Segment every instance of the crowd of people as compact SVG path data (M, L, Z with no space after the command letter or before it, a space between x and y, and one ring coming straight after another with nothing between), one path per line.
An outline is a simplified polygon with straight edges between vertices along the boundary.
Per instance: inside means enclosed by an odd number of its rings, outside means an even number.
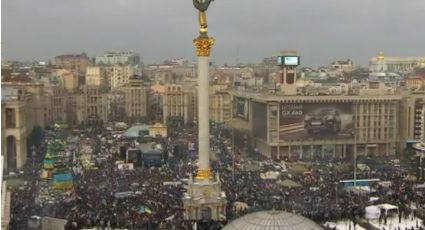
M40 205L35 202L39 192L39 182L42 157L50 138L48 134L45 144L39 148L38 153L23 170L24 185L12 192L12 220L9 229L24 229L30 216L49 216L67 220L66 229L77 229L99 227L105 228L138 229L195 229L219 229L228 222L224 221L202 220L197 222L185 220L182 198L185 191L184 180L196 172L196 161L186 150L178 150L177 146L182 144L182 139L191 142L196 142L196 130L192 129L181 130L175 129L168 138L161 141L167 145L165 153L172 157L160 167L136 167L132 170L119 170L115 162L122 160L117 146L134 142L117 138L101 129L80 133L78 138L90 139L94 143L92 161L89 167L81 167L80 148L69 154L69 163L73 171L73 188L68 195L73 199L59 199L47 204ZM270 169L261 166L258 170L246 170L242 167L235 167L235 159L242 164L250 160L265 161L258 154L255 159L238 153L236 158L232 153L228 136L215 129L211 144L215 156L212 165L213 173L218 174L227 197L226 217L228 221L252 211L276 209L300 214L320 223L331 220L352 219L363 216L365 207L369 205L370 193L347 192L338 181L342 179L352 178L350 166L341 161L326 162L314 161L307 165L313 179L306 180L306 174L289 170L279 172L279 180L289 179L301 185L297 187L286 187L276 183L276 179L265 179L260 175ZM379 197L381 202L387 202L397 205L404 216L408 216L413 205L417 207L425 203L425 198L414 191L413 182L404 180L408 171L388 166L367 171L368 177L392 182L389 187L377 186L375 195ZM248 208L239 211L233 206L237 202L246 203ZM287 161L288 166L296 163Z

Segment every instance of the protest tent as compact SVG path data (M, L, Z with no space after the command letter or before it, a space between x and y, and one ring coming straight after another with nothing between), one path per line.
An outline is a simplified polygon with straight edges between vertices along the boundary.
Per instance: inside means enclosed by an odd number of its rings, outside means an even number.
M365 218L370 220L371 219L379 219L381 213L381 209L377 206L373 205L369 206L368 205L365 209Z
M152 212L152 210L148 207L144 205L143 205L139 208L138 213L141 214L146 214L144 213L148 214L151 214Z
M280 185L284 187L293 188L301 187L301 185L291 180L287 179L284 180L279 182Z
M132 191L128 191L126 192L117 192L114 194L115 198L124 198L128 197L135 196L135 193Z
M46 157L43 161L43 168L46 169L53 169L54 167L54 163L52 159L46 159Z
M48 170L43 169L41 175L41 179L49 179L51 175L50 174Z
M264 179L276 180L280 174L279 172L273 171L269 171L265 173L261 173L260 176L263 180Z
M73 178L71 173L67 172L63 173L58 173L53 175L53 187L56 189L65 190L69 190L73 188Z

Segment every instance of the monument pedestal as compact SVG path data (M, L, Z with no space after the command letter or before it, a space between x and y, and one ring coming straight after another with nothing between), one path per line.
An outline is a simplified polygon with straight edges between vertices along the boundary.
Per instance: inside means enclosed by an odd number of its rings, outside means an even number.
M212 181L208 179L204 180L195 180L193 183L190 179L187 187L187 191L184 196L183 201L185 212L183 217L187 220L194 220L207 219L220 220L225 219L226 213L226 208L227 202L225 193L221 189L221 184L219 180L215 181Z

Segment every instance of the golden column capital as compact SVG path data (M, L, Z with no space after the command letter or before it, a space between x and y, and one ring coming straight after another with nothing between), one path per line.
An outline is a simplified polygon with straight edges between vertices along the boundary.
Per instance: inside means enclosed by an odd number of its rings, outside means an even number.
M195 46L197 52L197 56L210 56L211 47L212 47L215 42L216 41L212 38L207 36L199 36L199 37L193 40L193 42Z
M212 175L210 170L208 168L207 170L203 169L198 169L196 179L203 180L211 178L211 174Z

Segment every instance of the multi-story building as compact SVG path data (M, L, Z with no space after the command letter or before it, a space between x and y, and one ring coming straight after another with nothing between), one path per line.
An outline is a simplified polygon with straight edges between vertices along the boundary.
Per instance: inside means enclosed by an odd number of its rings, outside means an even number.
M87 86L95 86L108 85L110 84L110 80L107 77L106 72L104 68L99 66L88 66L86 70L86 76L85 74L86 79L85 81Z
M128 65L126 66L115 66L105 67L107 79L110 81L109 85L111 89L117 88L122 86L125 84L129 83L130 79L134 76L135 72L135 67Z
M83 103L80 107L84 109L81 112L81 116L82 120L78 120L80 124L91 125L97 125L102 123L108 121L108 90L104 87L100 86L84 86L83 89L83 100L80 101L80 103Z
M418 159L418 167L417 174L419 181L425 181L425 104L422 108L420 120L422 121L421 128L421 141L413 146L416 152Z
M77 90L79 85L79 77L77 72L73 70L65 69L53 69L51 73L51 79L55 79L56 80L53 80L58 82L59 86L65 89L69 92L73 92Z
M119 89L115 89L109 92L107 96L107 101L108 121L111 122L116 122L123 121L127 118L128 114L126 114L125 105L126 107L125 98L125 93L124 89L120 88Z
M357 95L309 96L261 94L237 91L231 91L234 103L233 114L235 118L232 124L240 136L252 139L252 142L245 140L239 140L239 147L251 143L264 155L274 159L280 159L284 157L300 158L305 159L335 157L351 157L355 154L362 155L372 154L377 155L394 155L399 145L399 110L402 97L398 95Z
M210 88L210 120L216 123L223 123L228 122L231 120L232 116L231 110L232 108L231 97L227 89L227 85L211 85Z
M148 107L149 87L145 85L141 80L132 79L129 83L124 85L122 88L123 92L124 92L125 108L126 115L131 119L136 119L147 118L148 114Z
M332 62L330 66L331 67L334 69L341 70L342 72L346 72L354 70L355 66L352 60L348 59L346 60L340 60Z
M162 84L156 83L150 87L149 102L149 107L150 115L153 120L162 122L163 112L162 113L163 105L163 96L166 91L167 86Z
M86 70L87 66L91 66L91 61L89 57L84 53L80 54L72 54L60 55L55 57L55 62L56 68L70 69L76 71L80 74L84 74Z
M95 57L95 61L96 65L129 65L136 66L140 65L140 55L134 52L128 51L125 51L121 52L106 52L103 54Z
M409 147L409 144L413 144L419 142L422 131L422 111L425 106L425 91L402 91L397 93L403 96L400 111L400 127L402 127L400 130L400 135L401 143L403 148Z
M186 84L180 85L173 84L167 85L163 97L163 124L170 124L172 123L177 124L186 124L194 122L197 116L196 104L197 92L196 88L194 84Z
M415 68L425 66L425 57L402 57L388 56L384 56L383 52L380 52L378 56L369 59L369 72L373 73L380 72L408 73L412 72Z
M417 74L411 75L406 77L405 79L406 87L409 87L407 88L415 90L420 89L425 89L425 73L419 73Z
M45 120L49 122L47 123L55 122L59 122L63 123L67 121L67 109L68 103L67 99L68 95L66 89L63 88L59 86L46 86L45 89L45 100L44 104L45 112Z
M45 88L43 84L38 83L28 79L23 79L19 78L14 80L12 79L2 79L2 86L14 88L20 90L26 94L32 95L29 99L29 103L27 104L27 108L31 110L30 115L26 117L26 123L30 129L34 126L38 126L43 127L49 124L50 121L46 119L45 113L46 101L50 101L46 96ZM30 133L33 130L29 130Z
M26 162L27 158L27 136L33 130L30 126L28 117L31 116L32 111L29 105L31 101L31 94L19 89L7 86L2 86L1 124L1 144L2 156L4 156L4 169L9 170L14 170L22 168Z

